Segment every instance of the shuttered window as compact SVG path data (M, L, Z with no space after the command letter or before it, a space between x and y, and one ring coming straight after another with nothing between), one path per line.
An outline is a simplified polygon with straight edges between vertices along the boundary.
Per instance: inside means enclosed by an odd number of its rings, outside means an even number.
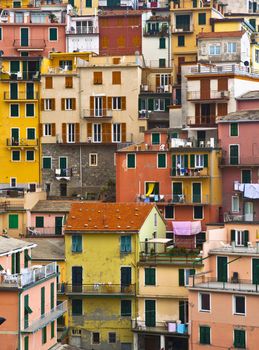
M93 72L93 84L97 85L102 84L102 72Z
M80 235L73 235L72 238L72 252L82 252L82 236Z
M234 346L235 348L244 349L246 348L246 335L245 330L235 329L234 332Z
M239 163L239 149L238 145L230 145L230 157L229 161L231 165L238 165Z
M230 136L238 136L238 123L230 123Z
M45 313L45 287L42 287L41 290L41 315L44 315Z
M201 25L206 25L206 13L199 13L198 16L198 24Z
M182 47L185 46L185 36L183 35L179 35L178 38L178 47Z
M121 236L120 241L120 252L124 253L128 253L131 252L131 236Z
M52 321L51 324L51 338L54 338L55 334L55 321Z
M42 216L36 216L35 223L36 221L36 228L43 228L44 226L44 217Z
M27 131L27 139L30 140L35 140L35 128L28 128Z
M241 182L244 183L251 183L251 170L245 169L243 170L241 170L241 180L242 178Z
M65 88L73 88L73 77L65 77Z
M55 305L55 296L54 291L55 293L55 286L53 281L50 286L51 287L50 296L50 301L51 309L53 309Z
M45 89L52 89L53 87L53 81L52 77L45 77Z
M127 154L127 168L135 168L136 166L136 155L134 154Z
M156 269L154 268L145 268L145 285L156 285Z
M132 307L131 300L121 300L121 316L126 317L130 317L132 313Z
M72 316L78 316L82 315L83 308L82 303L82 299L72 299Z
M162 153L164 154L159 154L157 155L158 159L157 160L158 168L166 168L166 154Z
M49 28L49 41L57 41L58 39L58 29L56 28Z
M17 104L11 104L10 107L10 116L13 117L18 117L19 115L19 105Z
M47 341L47 328L46 325L43 329L42 327L42 345L46 343Z
M43 157L42 160L42 165L43 169L51 169L52 167L52 158L50 157Z
M9 229L18 229L18 214L9 214Z
M166 47L166 39L164 37L160 37L162 38L159 38L159 48L161 49L165 49Z
M116 85L121 84L121 72L115 71L117 72L112 72L112 84Z
M200 326L200 344L210 344L210 327L206 326Z
M160 133L152 133L152 145L155 145L160 144Z

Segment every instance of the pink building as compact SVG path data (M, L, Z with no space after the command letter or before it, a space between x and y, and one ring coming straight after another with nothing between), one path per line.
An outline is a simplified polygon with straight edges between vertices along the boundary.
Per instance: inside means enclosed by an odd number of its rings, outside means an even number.
M209 349L249 349L254 350L258 349L259 330L258 326L259 322L259 315L256 311L258 306L259 298L259 243L257 240L257 226L252 223L247 224L239 223L228 223L224 228L212 229L207 232L207 241L204 245L203 256L204 272L192 277L189 290L190 340L190 349L194 350Z
M66 48L65 34L66 26L66 6L59 5L59 7L50 11L43 8L33 8L3 9L0 15L0 46L3 51L5 56L48 56L50 51L56 51L65 52Z
M258 110L250 111L243 111L232 113L224 117L218 118L218 135L222 149L222 160L221 164L223 193L223 212L225 221L259 221L259 188L258 181L259 159L259 144L258 137L259 115Z
M49 349L57 343L57 318L61 316L66 310L66 303L62 303L57 306L56 263L52 263L45 266L39 266L30 267L31 251L37 245L32 243L19 240L5 236L0 236L0 265L1 269L0 278L0 316L5 319L1 326L0 338L1 350L17 349L30 350L38 348L45 350Z
M250 91L246 93L241 96L236 98L237 109L238 111L247 110L258 110L259 108L259 91L257 90L253 91Z

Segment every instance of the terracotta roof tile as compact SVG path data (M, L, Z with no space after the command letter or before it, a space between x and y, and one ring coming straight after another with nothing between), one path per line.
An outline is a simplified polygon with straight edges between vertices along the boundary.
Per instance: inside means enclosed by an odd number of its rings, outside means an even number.
M235 37L242 37L244 33L243 31L226 31L224 32L200 32L197 36L198 39L215 38Z
M103 203L93 202L91 203L73 203L67 220L65 230L66 232L73 231L107 231L136 231L140 229L151 211L155 205L150 203Z

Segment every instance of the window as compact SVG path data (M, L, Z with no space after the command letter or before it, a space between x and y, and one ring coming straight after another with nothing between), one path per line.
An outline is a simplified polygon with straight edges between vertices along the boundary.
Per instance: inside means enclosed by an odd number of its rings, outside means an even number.
M72 316L77 316L82 315L82 299L72 299Z
M232 196L232 212L237 212L241 211L239 209L239 197L237 196Z
M206 326L200 326L200 344L210 344L210 327Z
M93 142L102 142L102 125L100 124L93 124Z
M114 332L109 332L109 343L116 343L116 333Z
M112 142L121 142L121 125L120 123L116 123L112 125Z
M123 253L130 253L132 251L131 244L131 236L121 236L120 239L120 252Z
M72 110L73 109L73 105L72 100L74 99L70 98L66 98L64 102L65 102L65 110Z
M92 344L100 344L100 333L98 332L93 332L92 335Z
M72 60L60 60L59 63L59 67L66 71L71 70L72 70L73 65Z
M204 168L208 167L208 155L206 154L198 154L196 155L195 156L195 168ZM192 164L192 161L191 162ZM192 168L192 165L191 166Z
M156 285L156 269L154 268L145 268L145 284L146 286L151 285Z
M75 124L71 123L68 123L67 126L67 142L70 143L74 143L75 141Z
M80 235L73 235L72 238L72 252L82 252L82 236Z
M130 317L132 313L131 308L132 310L131 301L132 300L121 300L121 316L126 317Z
M234 300L234 314L245 315L246 311L245 298L244 296L233 296Z
M49 28L49 41L57 41L58 39L58 29L56 28Z
M116 72L112 72L112 84L116 85L121 84L121 72L117 71Z
M259 63L259 50L255 50L255 59L256 63Z
M241 170L241 182L244 183L251 183L251 170L245 169L243 170Z
M154 111L165 111L165 99L154 99Z
M98 164L98 154L96 153L90 153L89 156L89 166L97 166Z
M211 310L210 299L210 294L208 293L200 293L199 298L200 296L200 306L199 311L209 311Z
M65 77L65 88L73 88L73 77Z
M166 66L166 59L162 58L160 58L159 61L159 68L165 68Z
M26 104L26 117L33 117L34 115L34 106L35 108L34 104Z
M51 324L51 339L54 338L55 334L55 321L52 321Z
M256 29L256 19L251 18L250 20L249 18L249 22L251 26L255 29Z
M45 344L47 341L47 327L46 326L42 328L42 344Z
M93 84L97 85L102 84L102 72L93 72Z
M16 182L17 182L16 178L10 178L10 187L16 187Z
M152 145L155 145L160 144L160 133L152 133Z
M245 330L235 329L234 332L234 346L235 348L244 349L246 348L246 334Z
M165 219L173 219L174 217L174 206L172 205L166 205L165 208L165 215L164 213Z
M13 117L19 117L19 105L17 104L11 104L10 107L10 116Z
M52 89L53 87L53 81L52 77L45 77L45 89Z
M28 128L27 131L27 139L30 140L35 140L35 128Z
M35 152L31 150L27 150L26 153L26 161L34 161L35 159Z
M206 13L199 13L198 16L198 24L201 25L206 25Z
M234 42L229 42L227 48L228 53L236 53L237 51L237 44Z
M158 168L166 168L166 154L162 153L163 154L158 154L157 157L157 164Z
M9 214L9 229L18 229L18 214Z
M21 160L21 156L20 151L14 150L13 150L11 154L12 158L12 161L16 161L16 162Z
M220 55L221 53L221 49L220 44L216 44L218 45L210 45L209 48L209 55Z
M42 168L45 169L51 169L52 167L52 158L47 156L43 156L45 157L42 157Z
M44 103L43 107L45 111L48 111L54 109L52 105L54 103L52 102L56 100L52 99L44 99L43 102L44 100L43 104Z
M184 47L185 45L185 36L183 35L179 35L178 38L178 47Z
M238 136L238 123L230 123L230 136Z
M203 219L203 206L194 206L193 209L193 218L196 219Z
M127 168L136 168L136 155L134 154L127 154Z
M43 135L46 136L51 136L52 134L52 125L50 124L43 124Z
M3 30L1 26L0 29L0 40L3 40Z
M248 246L249 236L249 231L247 230L231 230L231 242L235 242L235 245L238 246Z
M92 0L86 0L85 3L85 7L87 8L91 8L92 6Z
M239 163L239 146L237 145L230 145L230 160L229 158L230 165L238 165Z
M44 226L44 217L42 216L36 216L35 222L36 228L43 228Z
M121 97L112 97L112 109L115 110L119 110L123 109L121 108L122 104L121 105L122 99Z
M159 48L161 49L165 49L166 47L166 39L164 37L160 37L162 38L159 38Z
M189 276L191 276L195 274L195 269L179 269L178 272L179 282L179 286L188 286L189 284Z

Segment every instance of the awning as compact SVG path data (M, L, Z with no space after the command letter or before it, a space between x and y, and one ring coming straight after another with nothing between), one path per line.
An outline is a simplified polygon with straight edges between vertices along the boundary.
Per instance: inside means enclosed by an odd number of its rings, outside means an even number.
M172 223L174 235L184 235L188 236L191 235L195 235L201 232L201 221L173 221Z
M155 183L149 183L148 185L147 194L146 192L146 197L149 197L152 192L153 192L155 185Z
M172 241L172 239L162 238L156 238L148 240L148 243L161 243L165 244L171 241Z

